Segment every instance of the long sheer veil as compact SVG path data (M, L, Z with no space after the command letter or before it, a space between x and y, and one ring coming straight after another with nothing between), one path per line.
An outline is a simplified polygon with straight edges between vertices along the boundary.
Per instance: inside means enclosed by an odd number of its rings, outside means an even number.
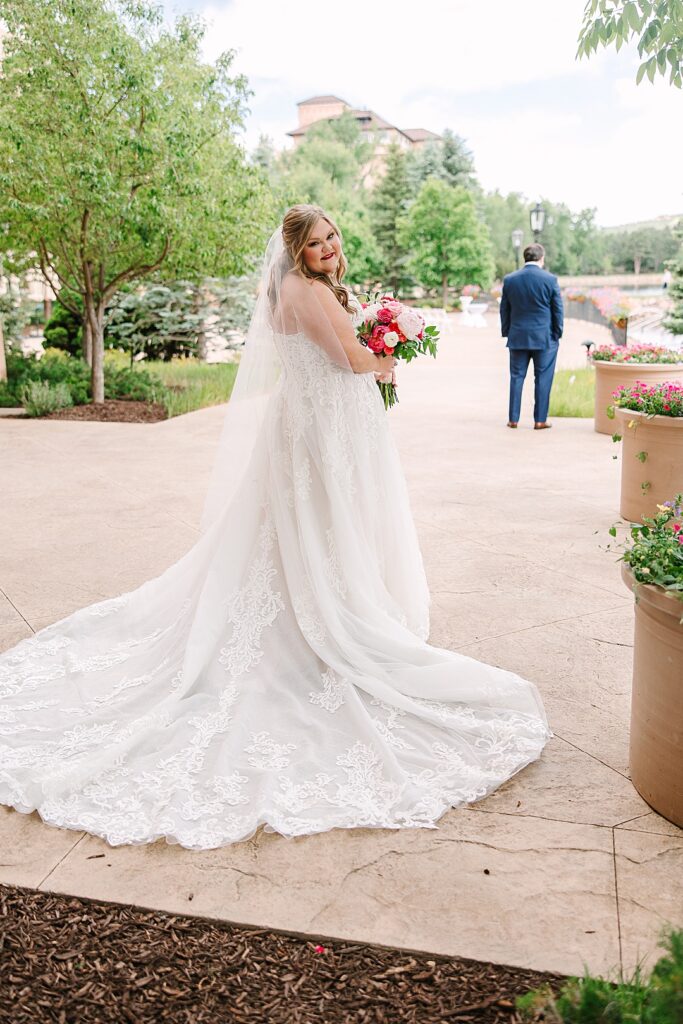
M286 342L287 335L303 333L315 344L323 349L331 360L351 372L348 356L340 335L339 323L326 312L309 280L304 279L294 271L294 264L285 246L281 224L272 234L267 245L258 286L256 304L248 330L233 390L228 404L201 517L200 527L203 534L209 529L234 496L249 470L256 445L263 428L268 407L280 379L282 364L277 342Z

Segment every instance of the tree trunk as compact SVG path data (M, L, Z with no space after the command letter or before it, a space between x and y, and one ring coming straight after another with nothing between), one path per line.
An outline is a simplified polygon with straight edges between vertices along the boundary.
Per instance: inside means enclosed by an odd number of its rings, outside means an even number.
M639 254L634 257L634 273L639 276L641 269L642 258Z
M444 273L442 277L442 298L443 308L446 309L448 301L448 276Z
M207 357L206 320L206 313L201 318L196 338L197 351L197 357L200 361L205 362ZM202 309L206 305L201 285L197 285L192 290L192 311L194 315L199 317Z
M2 315L0 313L0 381L8 381L5 350L4 337L4 332Z
M88 366L92 367L92 333L90 323L87 314L84 315L82 330L82 345L83 357Z
M104 403L104 305L102 301L95 301L95 297L91 294L85 294L85 314L91 340L92 361L91 366L91 386L93 403Z

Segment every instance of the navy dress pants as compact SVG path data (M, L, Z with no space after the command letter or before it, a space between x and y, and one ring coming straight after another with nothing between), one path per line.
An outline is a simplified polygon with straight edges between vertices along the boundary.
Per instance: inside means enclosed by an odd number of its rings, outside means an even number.
M544 349L509 349L510 363L510 381L509 422L519 422L523 387L530 360L533 360L535 381L534 422L545 422L547 418L551 390L559 345L558 341Z

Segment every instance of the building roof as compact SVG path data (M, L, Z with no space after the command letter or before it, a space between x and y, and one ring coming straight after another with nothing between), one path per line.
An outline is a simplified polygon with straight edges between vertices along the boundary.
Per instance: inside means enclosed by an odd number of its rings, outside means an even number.
M399 129L382 118L373 111L360 109L347 108L344 114L353 116L360 124L361 129L372 130L392 129L401 132L401 129ZM330 121L338 119L343 115L337 114L314 121L307 125L300 126L286 134L291 137L298 137L306 135L309 130L323 121Z
M362 129L377 129L381 130L392 129L407 137L411 142L417 142L429 140L438 140L442 137L426 129L419 128L402 130L391 124L371 110L365 109L351 108L345 100L333 95L322 95L309 98L298 103L298 107L309 105L322 105L336 103L342 103L345 108L344 113L352 115L359 122ZM300 137L305 136L311 127L322 122L337 119L343 115L333 114L287 132L288 137Z
M413 142L424 141L431 139L440 140L441 136L429 130L421 128L417 128L413 129L403 129L403 133Z
M336 103L341 102L347 106L349 105L345 101L338 97L333 95L324 95L310 98L299 102L296 106L311 105L316 105L328 103Z

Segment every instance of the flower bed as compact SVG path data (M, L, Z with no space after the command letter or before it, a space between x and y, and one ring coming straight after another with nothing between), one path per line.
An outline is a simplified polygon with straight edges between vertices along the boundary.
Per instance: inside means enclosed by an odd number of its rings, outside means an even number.
M613 430L608 409L614 404L614 395L618 390L634 385L641 380L651 385L658 385L667 382L683 382L683 354L658 346L649 345L619 346L601 346L590 354L590 363L596 371L595 396L595 430L600 433L611 434Z
M571 289L565 290L565 298L569 301L581 304L587 303L593 306L599 313L606 320L623 327L632 309L632 304L628 297L616 288L605 287L586 291Z
M637 380L633 385L620 388L614 392L612 412L617 424L617 432L612 437L623 442L622 453L621 493L620 512L625 519L635 522L656 514L656 508L683 485L683 384L675 381L652 384Z
M641 345L621 346L605 345L597 347L591 351L590 356L593 362L611 362L635 364L639 365L670 364L683 363L683 352L677 352L662 346L639 344Z
M602 288L584 291L573 289L566 289L564 293L565 313L568 318L583 319L609 328L616 344L625 346L627 338L628 317L632 308L630 300L616 288Z

